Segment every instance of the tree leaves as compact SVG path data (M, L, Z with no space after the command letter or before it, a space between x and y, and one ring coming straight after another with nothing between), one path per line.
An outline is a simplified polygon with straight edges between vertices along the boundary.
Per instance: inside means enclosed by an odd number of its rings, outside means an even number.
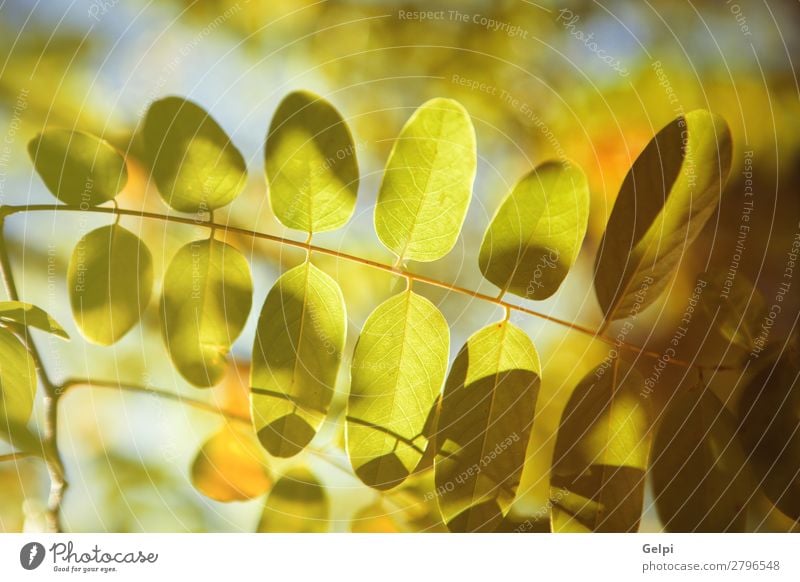
M0 328L0 437L21 449L28 450L32 447L33 438L26 426L32 412L37 383L35 364L26 347L8 329Z
M399 260L434 261L448 253L455 244L467 212L476 171L476 137L469 114L459 103L450 99L436 98L419 107L405 125L395 143L386 166L375 210L375 228L382 243L398 256Z
M273 533L322 533L328 531L329 503L327 494L313 474L305 468L294 468L278 480L268 497L257 531Z
M231 142L227 134L208 113L196 104L178 97L169 97L153 103L147 113L144 124L144 140L152 165L152 173L159 191L167 204L181 212L194 212L210 211L227 205L239 195L246 183L246 164L241 154Z
M707 389L698 394L687 392L674 395L660 421L653 446L651 466L655 501L659 516L666 529L672 532L711 532L744 531L747 514L746 506L753 492L745 454L736 436L736 422L715 395Z
M711 298L701 302L702 308L709 320L715 322L715 328L725 340L749 353L755 348L761 325L766 314L765 300L759 290L741 273L736 273L735 279L731 280L718 274L712 274L708 277L710 289L705 294Z
M767 365L749 382L739 404L739 412L742 440L757 478L766 496L784 513L796 521L800 520L800 430L797 425L800 413L800 356L796 348L789 348L771 365Z
M343 297L336 282L311 263L307 262L284 273L278 280L267 296L259 318L253 350L251 374L251 398L253 419L260 442L272 456L289 457L298 453L311 441L328 411L341 361L346 335L346 317Z
M449 354L449 328L443 316L429 300L409 290L391 298L376 308L364 325L353 356L351 392L348 403L347 448L356 473L367 485L381 489L391 488L403 481L419 463L427 442L423 432L429 413L439 395L446 372Z
M192 464L191 475L193 486L207 497L221 502L242 501L257 497L268 491L272 481L266 465L266 459L262 449L252 432L239 428L231 423L226 423L223 427L203 444Z
M162 331L172 361L182 376L195 386L204 387L216 384L223 376L227 363L227 355L232 344L242 331L251 308L253 289L249 266L244 256L231 245L212 239L190 242L178 250L165 274L161 304Z
M64 203L84 207L95 206L111 200L125 187L128 177L126 163L121 154L106 141L84 132L61 129L47 129L28 143L28 151L37 171L52 194Z
M91 342L101 345L111 345L125 335L139 320L150 299L153 281L152 256L144 243L136 235L116 224L97 229L82 237L73 251L67 272L68 288L73 316L83 336Z
M438 454L435 464L436 493L442 513L450 531L493 531L513 500L522 472L540 381L540 366L538 356L531 341L524 332L506 321L488 326L470 337L455 359L446 383L436 436Z
M595 289L606 323L633 315L652 304L666 287L683 254L700 232L717 207L731 164L731 136L727 125L722 118L703 110L696 110L676 119L657 134L637 159L625 179L610 217L595 265Z
M0 304L0 322L5 323L13 323L25 326L33 327L57 336L68 341L69 336L60 324L46 312L37 306L27 303L19 301L2 301Z
M344 225L349 219L354 209L359 185L359 175L355 146L347 124L336 109L324 99L308 91L297 91L285 97L275 114L266 140L265 161L271 205L279 221L288 227L311 233L336 229Z
M479 266L484 276L502 290L527 298L539 300L549 297L558 289L578 255L586 232L589 210L589 192L587 180L581 169L571 163L551 161L540 165L520 180L503 201L484 235L479 254Z
M639 395L644 382L640 374L616 358L610 368L600 366L585 376L573 393L563 412L554 452L551 482L551 498L553 505L551 520L553 532L630 532L638 529L643 500L645 474L650 446L650 422L649 401Z

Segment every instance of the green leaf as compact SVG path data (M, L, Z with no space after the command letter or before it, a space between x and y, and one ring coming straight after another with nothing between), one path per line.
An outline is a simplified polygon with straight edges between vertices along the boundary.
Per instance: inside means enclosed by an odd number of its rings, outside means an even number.
M308 469L294 468L278 480L268 497L257 531L272 533L323 533L328 531L329 507L328 497L316 477Z
M112 200L125 187L128 177L126 164L122 155L106 141L87 133L62 129L47 129L28 143L28 151L35 168L52 194L66 204L90 207Z
M194 103L178 97L169 97L153 103L147 113L144 124L144 140L152 165L152 173L159 191L167 204L176 210L183 212L196 212L211 211L229 204L240 194L246 183L246 164L241 154L231 142L227 134L206 111Z
M16 336L6 329L0 328L0 437L23 450L32 452L33 438L26 426L32 412L37 383L35 364L29 352Z
M672 532L707 532L744 531L747 517L747 504L753 492L745 454L736 436L737 422L712 392L705 390L699 394L688 392L675 394L661 418L653 445L650 467L657 510L666 530Z
M253 420L260 442L272 456L289 457L301 451L315 435L326 415L332 398L346 337L346 314L342 293L335 281L311 263L307 262L283 273L267 296L259 318L253 350L251 374L251 400Z
M356 346L352 366L352 380L348 408L347 431L347 449L356 474L367 485L380 489L388 489L399 484L412 472L419 462L427 444L423 431L430 411L440 393L446 372L449 355L449 330L446 320L431 302L409 290L391 298L376 308L366 321Z
M111 225L94 230L80 239L73 252L67 271L68 290L74 318L81 332L88 341L101 345L111 345L125 335L139 320L150 299L153 281L152 257L145 244L135 235L119 225Z
M434 471L437 498L443 516L450 531L493 531L513 501L522 473L540 382L540 367L538 355L529 337L521 330L507 321L488 326L471 336L456 357L446 383L436 436L437 454Z
M212 239L190 242L179 250L170 264L165 275L161 305L163 337L174 365L184 378L195 386L204 387L213 385L221 380L227 365L227 357L231 347L245 325L252 303L253 286L248 261L238 250L228 244Z
M375 227L380 240L403 261L434 261L446 255L456 243L469 205L476 168L476 137L469 114L459 103L451 99L437 98L429 101L418 108L403 128L392 149L384 174L375 209Z
M323 98L306 91L298 91L290 94L282 101L272 121L266 141L265 161L271 206L279 221L288 227L308 232L320 232L339 228L348 221L354 210L359 184L359 175L355 146L347 125L337 110Z
M586 232L589 210L589 190L586 178L581 169L572 163L551 161L540 165L524 177L505 198L485 233L479 255L479 265L484 277L504 291L508 291L522 297L538 300L551 296L559 287L577 258Z
M606 322L633 316L654 302L665 289L684 254L717 208L731 165L731 134L724 119L703 110L696 110L678 118L661 130L650 142L637 159L625 179L611 214L595 265L595 288Z
M192 464L191 476L194 487L209 498L223 502L248 500L260 496L270 489L272 482L266 463L266 457L252 431L242 429L231 423L227 423L221 430L216 433L203 444Z
M562 415L554 453L551 479L552 527L553 532L630 532L638 529L643 502L645 474L650 446L650 430L651 418L649 401L640 394L644 381L637 371L617 359L608 367L600 366L585 376L571 396Z
M19 301L4 301L0 303L0 321L15 323L20 325L33 327L47 332L57 336L68 341L69 336L59 323L46 312L37 306L27 303Z
M756 346L761 330L761 326L767 313L764 297L743 274L737 272L733 279L729 279L727 274L708 274L709 288L704 295L708 296L701 303L703 310L710 321L714 320L714 327L725 340L747 352L751 352Z
M778 509L796 521L800 521L800 429L797 422L800 417L800 350L790 346L773 365L766 365L748 384L739 403L740 435L757 478L765 494Z

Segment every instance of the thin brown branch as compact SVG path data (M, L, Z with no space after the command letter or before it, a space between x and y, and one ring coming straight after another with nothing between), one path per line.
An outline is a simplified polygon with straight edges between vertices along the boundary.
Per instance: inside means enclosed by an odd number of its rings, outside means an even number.
M0 455L0 462L16 461L21 460L28 458L34 458L34 455L24 452L16 452L12 453L4 454Z

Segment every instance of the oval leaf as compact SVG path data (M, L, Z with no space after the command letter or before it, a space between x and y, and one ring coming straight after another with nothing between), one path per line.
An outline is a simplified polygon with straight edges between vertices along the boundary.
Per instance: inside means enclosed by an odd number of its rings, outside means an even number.
M253 288L248 261L238 250L228 244L212 239L190 242L179 250L170 264L165 275L161 305L163 336L171 358L178 371L188 381L197 387L207 387L218 383L224 374L231 345L242 331L251 308Z
M262 449L251 431L238 428L232 424L227 424L203 444L192 464L191 475L193 486L209 498L223 502L248 500L259 496L268 491L272 482L266 464L266 459Z
M485 233L479 255L479 266L484 276L501 289L525 298L540 300L551 296L559 287L577 258L586 232L589 210L589 187L585 176L580 168L571 163L551 161L539 166L524 177L505 198Z
M661 418L653 446L651 466L655 501L659 516L666 530L672 532L707 532L744 531L747 517L746 506L753 492L748 473L746 456L736 436L736 422L715 395L707 389L699 394L689 392L675 395Z
M32 412L37 383L35 364L26 347L8 330L0 328L0 437L19 448L28 451L33 446L33 438L26 426Z
M595 265L595 289L606 323L634 315L654 302L665 289L681 258L717 208L731 165L731 134L724 119L703 110L696 110L674 120L655 136L636 160L625 179L611 214Z
M73 252L67 271L68 288L73 316L83 336L91 342L101 345L111 345L125 335L139 320L150 299L153 281L152 257L146 245L135 235L119 225L111 225L94 230L81 238Z
M630 532L638 529L643 502L645 475L650 444L649 432L651 420L649 401L640 395L644 381L639 372L616 359L609 368L599 367L584 377L571 396L562 415L554 453L551 481L551 523L553 532Z
M227 134L207 112L196 104L178 97L169 97L153 103L147 113L144 124L144 140L152 165L152 173L159 191L167 204L176 210L183 212L196 212L211 211L229 204L240 194L246 184L246 164L241 154L231 142Z
M354 210L359 184L359 176L355 145L347 125L337 110L323 98L306 91L299 91L290 94L282 101L272 121L266 141L265 161L271 206L279 221L288 227L308 232L320 232L339 228L348 221Z
M427 443L423 430L430 411L440 392L446 372L449 355L449 328L443 316L431 302L409 290L391 298L376 308L366 321L356 346L352 366L352 378L347 421L347 450L356 473L367 485L381 489L388 489L402 482L419 463Z
M501 322L484 328L469 338L456 357L446 383L436 436L437 454L434 470L437 496L442 514L450 531L493 531L500 522L514 497L522 474L540 381L540 364L534 345L524 332L509 322Z
M267 498L262 516L257 531L273 533L323 533L328 531L329 503L326 493L314 475L306 469L293 468L277 482Z
M796 521L800 520L800 430L798 423L800 416L800 355L796 349L787 349L783 356L772 365L765 366L748 385L739 404L739 412L742 440L757 478L766 496L784 513Z
M298 453L311 441L326 415L332 398L346 336L346 317L343 296L335 281L311 263L307 262L288 271L280 277L266 298L259 319L253 351L251 374L251 400L253 420L260 442L272 456L289 457Z
M28 144L28 151L35 168L52 194L68 205L95 206L111 200L125 187L128 177L126 163L121 154L106 141L87 133L62 129L48 129L41 133Z
M33 327L57 336L68 341L69 336L60 324L46 312L37 306L27 303L19 301L4 301L0 303L0 321L16 323L20 325Z
M400 260L433 261L445 256L456 243L470 202L477 160L475 131L468 113L459 103L450 99L436 98L420 106L404 126L391 151L380 189L374 215L376 231L383 244L397 255Z

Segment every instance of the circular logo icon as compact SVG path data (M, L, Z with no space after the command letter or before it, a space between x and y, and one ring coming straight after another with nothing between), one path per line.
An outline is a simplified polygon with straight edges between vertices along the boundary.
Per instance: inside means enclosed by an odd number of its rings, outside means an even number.
M33 570L40 566L44 559L46 554L44 546L37 542L31 542L24 545L20 552L20 562L23 568L27 570Z

